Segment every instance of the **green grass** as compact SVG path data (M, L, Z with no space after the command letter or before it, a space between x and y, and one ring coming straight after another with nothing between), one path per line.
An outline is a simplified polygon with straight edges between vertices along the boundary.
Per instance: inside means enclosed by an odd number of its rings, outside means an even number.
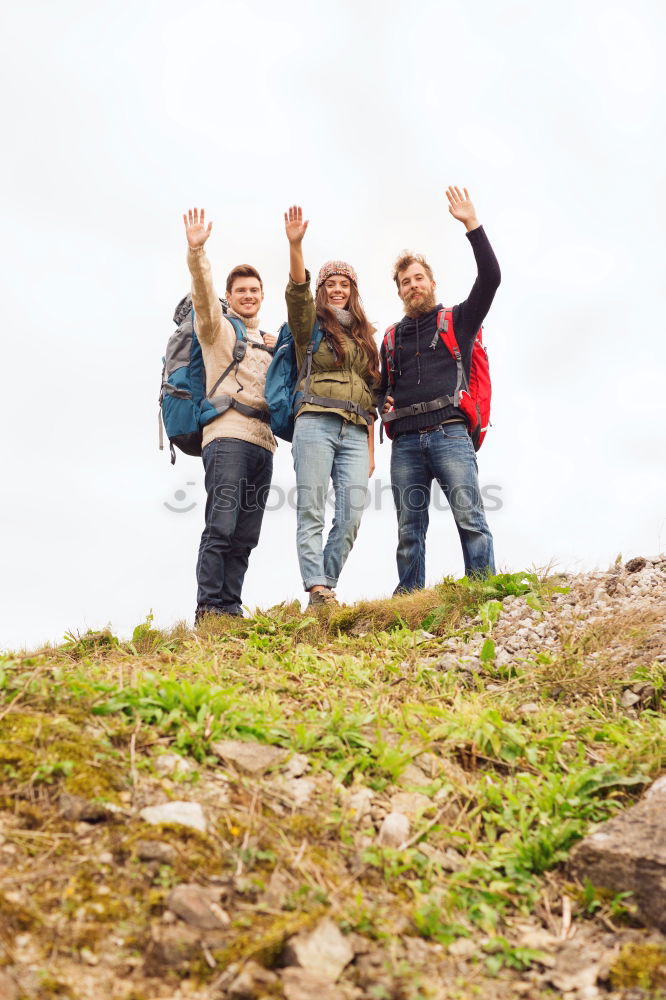
M573 847L596 824L632 802L666 762L666 720L661 716L664 664L635 661L623 679L642 679L655 690L650 709L618 715L616 695L621 675L593 694L586 678L586 655L605 641L598 626L593 640L565 642L560 649L496 669L493 634L506 596L525 596L531 609L549 608L560 583L534 574L505 574L482 581L445 581L436 588L390 601L373 601L304 617L294 605L277 607L240 621L209 620L196 634L181 625L168 632L154 628L150 614L126 643L107 630L67 636L60 647L0 657L0 802L36 833L33 842L18 829L13 835L27 879L41 846L57 851L64 881L34 888L41 919L28 907L22 919L46 948L51 930L78 900L97 906L96 927L120 918L89 886L96 877L54 807L63 789L125 805L126 818L98 831L118 867L115 876L127 892L121 916L134 947L143 948L172 883L205 876L211 858L232 883L241 869L249 884L235 889L239 919L221 950L235 959L272 953L294 923L329 911L342 926L383 942L403 932L446 947L460 937L478 937L474 977L516 974L538 964L540 955L512 940L513 920L532 915ZM199 769L173 797L191 797L221 770L212 745L221 738L253 740L307 755L318 796L311 807L286 814L268 784L229 777L230 805L204 842L170 832L183 860L155 875L136 859L133 844L147 833L129 808L144 780L154 780L153 753L167 748L193 758ZM404 850L379 847L369 819L359 826L347 811L345 796L362 784L378 795L393 793L412 763L431 769L422 791L432 803L414 825ZM446 638L478 635L484 636L480 671L469 688L438 665ZM293 883L281 917L259 916L255 904L275 867L291 873ZM593 888L579 887L578 917L588 920L611 912ZM72 942L64 930L48 946L58 955L72 955ZM458 851L459 871L443 869L436 852ZM528 700L537 706L526 716L519 707ZM0 895L0 910L11 915L11 904ZM105 934L89 929L93 946ZM205 963L190 972L206 977ZM612 915L625 911L617 900Z

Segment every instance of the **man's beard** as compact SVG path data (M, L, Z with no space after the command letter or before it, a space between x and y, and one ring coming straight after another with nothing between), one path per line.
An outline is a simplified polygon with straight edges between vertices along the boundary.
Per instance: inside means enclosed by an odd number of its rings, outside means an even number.
M404 303L404 310L407 316L411 318L415 318L427 314L435 308L436 303L435 292L432 290L414 296Z

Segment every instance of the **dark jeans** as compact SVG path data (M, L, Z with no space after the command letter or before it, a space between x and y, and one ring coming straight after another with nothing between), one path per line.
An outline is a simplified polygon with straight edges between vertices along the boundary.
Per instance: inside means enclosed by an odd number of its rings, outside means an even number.
M396 594L425 587L425 542L429 519L429 508L432 480L436 479L444 493L453 513L462 546L466 575L495 573L492 536L486 520L479 488L476 458L470 437L464 423L450 423L422 433L410 432L399 435L393 442L391 460L391 478L394 501L398 517L399 539L397 554L399 582Z
M241 614L241 592L251 550L257 545L271 480L273 460L272 453L259 445L233 438L216 438L205 447L202 454L207 495L205 516L206 522L201 539L197 564L198 606L213 607L230 614Z

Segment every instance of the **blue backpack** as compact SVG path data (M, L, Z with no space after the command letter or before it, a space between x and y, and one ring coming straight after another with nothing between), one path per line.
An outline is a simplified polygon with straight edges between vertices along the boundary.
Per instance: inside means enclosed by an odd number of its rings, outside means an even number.
M159 399L159 448L163 451L163 426L170 441L171 464L176 460L175 446L188 455L200 456L202 449L202 427L232 407L247 416L270 422L269 413L244 404L225 393L215 396L216 391L235 365L237 370L246 353L248 342L246 330L242 321L229 315L227 301L220 299L223 312L234 328L237 337L232 360L210 391L206 394L206 376L202 352L194 327L194 311L189 293L178 303L173 318L178 328L169 339L163 361L162 381ZM251 343L252 347L268 350L264 345Z
M313 353L318 349L325 334L316 320L308 348L299 371L297 364L295 346L292 333L287 323L283 324L279 331L272 361L267 372L265 387L265 396L270 414L271 428L275 436L287 441L292 442L296 411L301 403L311 401L309 392ZM305 374L306 375L305 392L297 392L297 388ZM330 400L322 405L333 405Z

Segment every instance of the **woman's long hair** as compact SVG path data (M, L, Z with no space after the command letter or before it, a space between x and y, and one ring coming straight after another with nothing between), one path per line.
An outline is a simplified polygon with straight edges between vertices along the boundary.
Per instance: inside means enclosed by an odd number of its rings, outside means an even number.
M349 335L366 352L370 380L374 382L379 379L379 358L378 351L374 338L375 329L366 317L358 291L354 283L350 281L350 297L346 307L352 318L350 329L343 328L339 323L333 310L328 304L328 295L324 283L317 290L315 302L317 318L327 334L338 365L342 365L346 351L346 339Z

